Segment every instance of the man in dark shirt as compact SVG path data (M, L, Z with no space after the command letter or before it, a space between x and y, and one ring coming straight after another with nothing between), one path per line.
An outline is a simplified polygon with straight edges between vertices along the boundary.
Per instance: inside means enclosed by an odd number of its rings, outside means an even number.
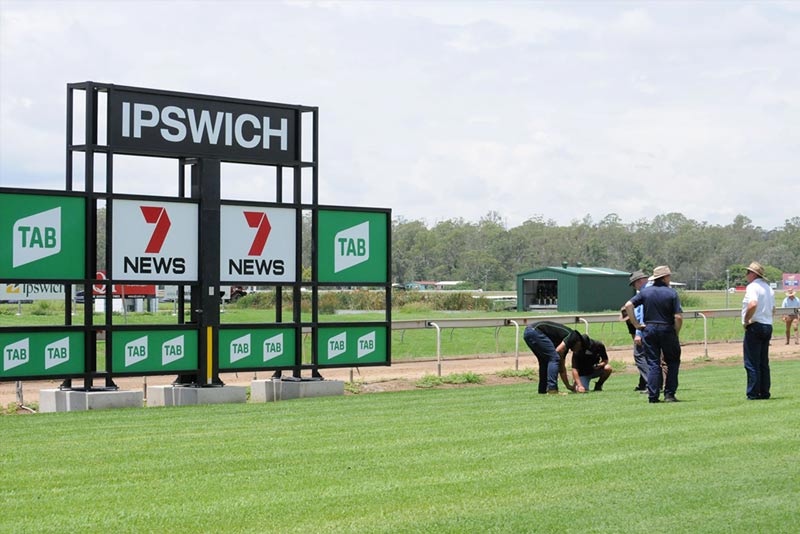
M558 387L558 378L560 374L563 384L572 392L575 387L570 385L567 375L565 361L564 359L568 350L582 350L582 336L576 331L561 324L549 321L540 321L527 326L524 332L523 337L526 343L536 356L539 363L539 376L538 393L559 394Z
M596 378L599 380L595 383L594 391L602 391L602 386L612 373L612 369L609 363L608 356L604 344L597 341L592 340L587 336L583 336L582 349L578 350L573 350L572 361L572 370L575 386L575 392L584 393L588 391L591 380Z
M646 287L625 303L625 309L634 327L643 331L643 339L648 365L647 387L650 403L660 402L659 398L662 385L664 385L664 402L677 402L675 395L678 385L678 373L680 365L681 348L678 336L682 325L682 309L677 292L669 287L671 273L668 266L659 266L654 269L652 286ZM641 303L644 307L644 325L637 319L633 309ZM659 359L661 352L667 367L666 381L662 377Z

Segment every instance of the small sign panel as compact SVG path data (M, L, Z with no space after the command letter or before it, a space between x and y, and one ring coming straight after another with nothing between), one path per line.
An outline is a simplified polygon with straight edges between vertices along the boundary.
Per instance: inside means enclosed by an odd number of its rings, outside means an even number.
M198 208L196 204L140 200L128 200L114 199L113 204L112 257L113 275L116 280L145 280L196 281L198 276Z
M291 283L295 281L296 229L296 210L283 208L262 208L250 206L223 205L221 209L220 280L228 282L272 283Z
M64 331L65 332L49 331L48 332L10 333L0 333L0 352L2 356L2 367L0 367L0 378L8 378L18 376L34 377L39 376L64 376L84 373L84 334L80 332Z
M0 278L6 279L23 278L48 279L84 279L85 253L85 202L83 198L32 194L10 194L0 193Z
M295 330L290 328L280 328L278 329L220 329L219 334L219 363L220 369L261 368L268 369L295 366L296 347L295 342Z
M318 331L318 366L354 366L379 363L388 364L387 328L383 326L349 326L347 327L320 327Z
M386 283L388 274L387 263L388 222L390 217L385 213L336 210L320 210L318 216L318 282L363 283Z
M112 361L114 373L192 371L198 369L198 345L197 332L193 330L162 330L144 331L116 331L112 333Z

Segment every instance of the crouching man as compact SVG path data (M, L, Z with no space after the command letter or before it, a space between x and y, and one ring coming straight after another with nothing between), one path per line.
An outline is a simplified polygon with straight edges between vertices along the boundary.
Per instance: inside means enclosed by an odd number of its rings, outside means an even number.
M590 339L589 337L584 335L581 345L582 348L578 350L573 350L572 361L572 373L575 385L575 392L584 393L588 391L592 380L597 379L594 387L594 391L602 391L603 385L610 376L612 371L604 344Z

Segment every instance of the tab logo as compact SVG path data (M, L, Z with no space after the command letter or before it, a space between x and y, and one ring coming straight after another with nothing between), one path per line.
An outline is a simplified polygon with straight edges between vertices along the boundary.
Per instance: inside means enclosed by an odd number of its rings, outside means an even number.
M30 350L29 348L30 338L25 338L17 342L7 345L3 351L3 370L6 371L28 363L30 356Z
M57 254L61 251L61 207L52 209L17 220L13 227L13 242L12 263L14 268Z
M125 359L125 368L147 359L148 355L148 336L143 336L126 344L124 349Z
M347 335L346 331L341 333L328 339L328 360L332 359L346 352L347 346Z
M234 363L251 356L251 334L247 334L231 341L230 346L230 363Z
M372 353L375 351L376 343L376 335L375 330L357 339L357 357L359 359Z
M46 370L69 361L70 356L69 343L69 337L64 338L56 341L45 346L45 368Z
M170 340L165 341L162 345L162 365L165 366L182 358L184 354L184 334Z
M263 344L263 361L266 362L282 355L283 353L283 333L281 333L265 340Z
M338 273L344 270L369 260L369 220L354 226L343 230L337 233L334 238L334 273Z

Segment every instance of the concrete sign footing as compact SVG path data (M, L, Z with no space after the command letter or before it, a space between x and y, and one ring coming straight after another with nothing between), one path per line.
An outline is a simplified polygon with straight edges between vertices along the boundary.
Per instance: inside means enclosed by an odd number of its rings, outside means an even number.
M326 380L296 381L273 379L269 380L251 380L251 402L269 402L301 398L344 395L344 381Z
M40 390L39 412L43 413L77 411L123 408L142 408L144 397L143 391L80 391L53 389Z
M246 403L247 399L247 388L243 386L227 386L202 388L198 387L177 387L169 385L165 386L149 386L147 407L177 406L212 404Z

